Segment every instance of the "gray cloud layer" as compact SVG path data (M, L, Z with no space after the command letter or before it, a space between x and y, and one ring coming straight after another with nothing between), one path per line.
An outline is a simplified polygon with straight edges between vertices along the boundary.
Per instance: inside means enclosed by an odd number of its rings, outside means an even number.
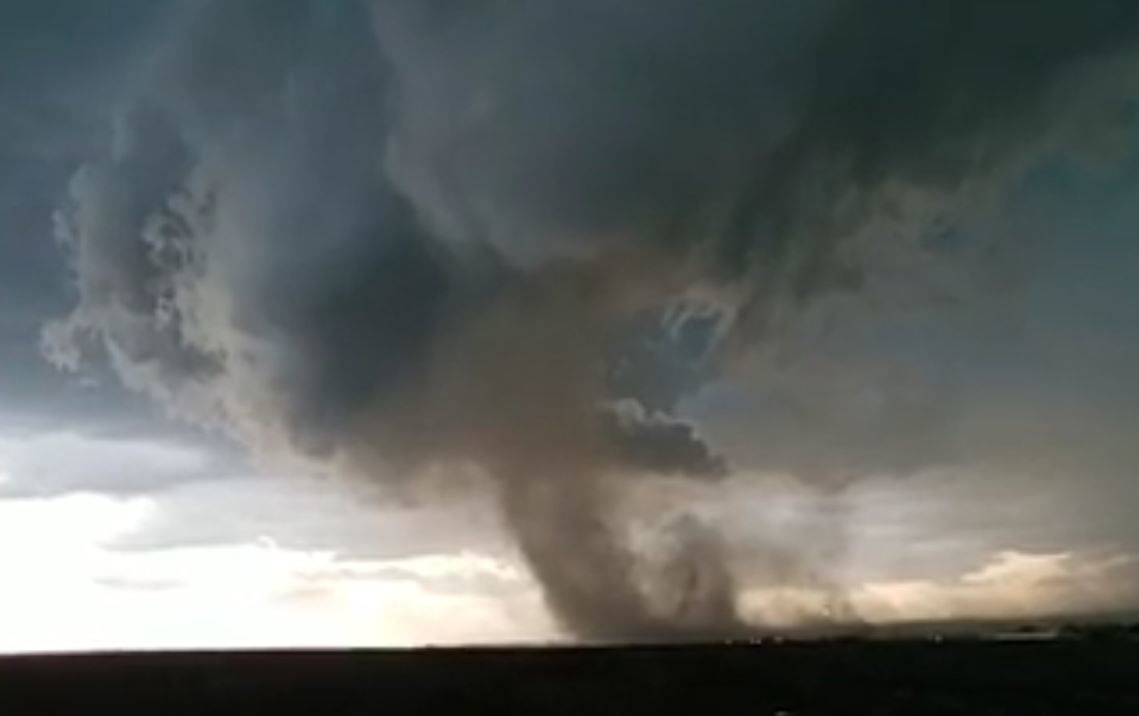
M848 312L826 308L853 295L891 302L927 301L944 266L972 275L1010 252L979 227L1033 165L1094 131L1100 137L1133 98L1128 54L1139 34L1139 7L1125 0L894 3L890 0L546 2L238 2L186 3L138 56L146 64L102 154L75 175L58 229L72 262L79 305L43 334L49 358L73 370L99 348L128 386L154 396L182 417L229 431L262 451L300 455L374 477L411 475L434 463L475 463L491 475L509 521L558 618L585 637L618 638L705 636L744 629L733 608L734 583L712 525L683 522L666 566L644 579L611 505L622 475L634 472L721 474L727 465L673 411L711 378L763 389L755 352L787 346L795 367L805 353L806 376L782 386L846 433L876 410L814 381L814 321L820 314L853 330L874 323L863 304ZM818 422L808 409L802 424L787 423L770 461L826 483L884 467L861 449L881 433L875 428L835 446L810 442ZM942 459L932 405L958 406L918 380L908 395L904 379L891 387L892 464L910 471ZM950 280L949 294L986 289Z

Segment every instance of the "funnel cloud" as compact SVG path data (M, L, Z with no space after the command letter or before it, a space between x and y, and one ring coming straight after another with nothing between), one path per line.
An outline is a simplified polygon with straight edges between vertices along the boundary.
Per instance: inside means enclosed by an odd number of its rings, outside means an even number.
M783 0L373 1L221 0L180 3L137 51L138 74L116 111L101 150L75 174L55 224L75 283L75 310L43 328L44 354L69 371L106 357L126 386L152 397L181 419L230 435L259 454L401 487L429 468L479 469L555 617L581 638L607 640L731 637L758 628L741 618L731 551L714 520L688 513L660 530L656 560L630 538L618 496L633 481L686 478L712 485L743 469L788 469L828 494L871 472L913 471L956 458L945 427L963 410L959 393L897 374L878 376L902 397L867 405L842 379L858 372L811 348L876 321L880 310L995 298L984 278L1033 248L1004 241L991 222L1038 163L1059 156L1084 156L1090 136L1117 130L1138 86L1139 6L1129 0ZM792 420L723 406L771 379L803 409Z

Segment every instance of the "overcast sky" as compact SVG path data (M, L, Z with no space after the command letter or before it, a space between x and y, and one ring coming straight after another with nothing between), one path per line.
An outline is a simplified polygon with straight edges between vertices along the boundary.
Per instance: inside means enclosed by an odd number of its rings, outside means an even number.
M932 3L925 17L877 0L848 3L860 12L847 45L817 28L831 28L837 12L827 0L801 4L725 2L721 11L681 3L536 3L532 12L472 2L468 15L430 17L407 2L31 0L0 5L0 651L546 641L605 633L604 622L581 617L542 568L539 544L508 495L552 462L599 472L666 472L660 479L620 479L605 518L624 520L629 550L666 553L665 522L682 514L712 526L723 544L739 617L748 624L786 626L820 618L866 622L1125 611L1139 606L1139 101L1138 18L1113 1L1043 3L1041 30L1000 53L1002 33L1019 26L994 2L976 48L935 61L919 51L924 34L958 21L948 3ZM580 372L558 366L594 359L582 346L618 326L613 391L586 399L635 404L606 458L586 457L570 393ZM646 296L669 292L704 257L732 265L708 268L683 296L710 295L720 337L693 349L667 319L675 305L636 304L607 281L641 288ZM560 282L562 261L582 261L585 293L622 294L620 311ZM913 54L929 74L875 74ZM840 77L820 57L851 55L859 67ZM786 301L763 283L807 288L810 300ZM849 264L861 275L857 289L833 288ZM891 113L868 119L849 108L885 102ZM970 155L983 170L955 170L957 159Z

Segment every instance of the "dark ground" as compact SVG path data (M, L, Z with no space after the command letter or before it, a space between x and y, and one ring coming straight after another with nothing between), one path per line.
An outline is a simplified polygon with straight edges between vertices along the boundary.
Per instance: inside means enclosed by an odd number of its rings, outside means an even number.
M82 712L91 714L166 713L447 714L632 714L636 713L757 714L1139 714L1139 640L1131 638L1072 638L1040 641L955 640L829 641L674 647L291 652L119 654L74 656L31 656L0 658L0 713L6 715Z

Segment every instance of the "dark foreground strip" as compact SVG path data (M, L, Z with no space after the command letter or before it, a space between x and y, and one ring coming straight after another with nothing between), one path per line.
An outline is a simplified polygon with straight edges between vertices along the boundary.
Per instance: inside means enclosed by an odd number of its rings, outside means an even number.
M586 714L693 713L702 716L729 714L1053 714L1139 713L1139 641L1058 641L1036 642L827 642L726 646L524 649L446 649L371 651L112 654L0 658L0 714L242 713L371 714Z

